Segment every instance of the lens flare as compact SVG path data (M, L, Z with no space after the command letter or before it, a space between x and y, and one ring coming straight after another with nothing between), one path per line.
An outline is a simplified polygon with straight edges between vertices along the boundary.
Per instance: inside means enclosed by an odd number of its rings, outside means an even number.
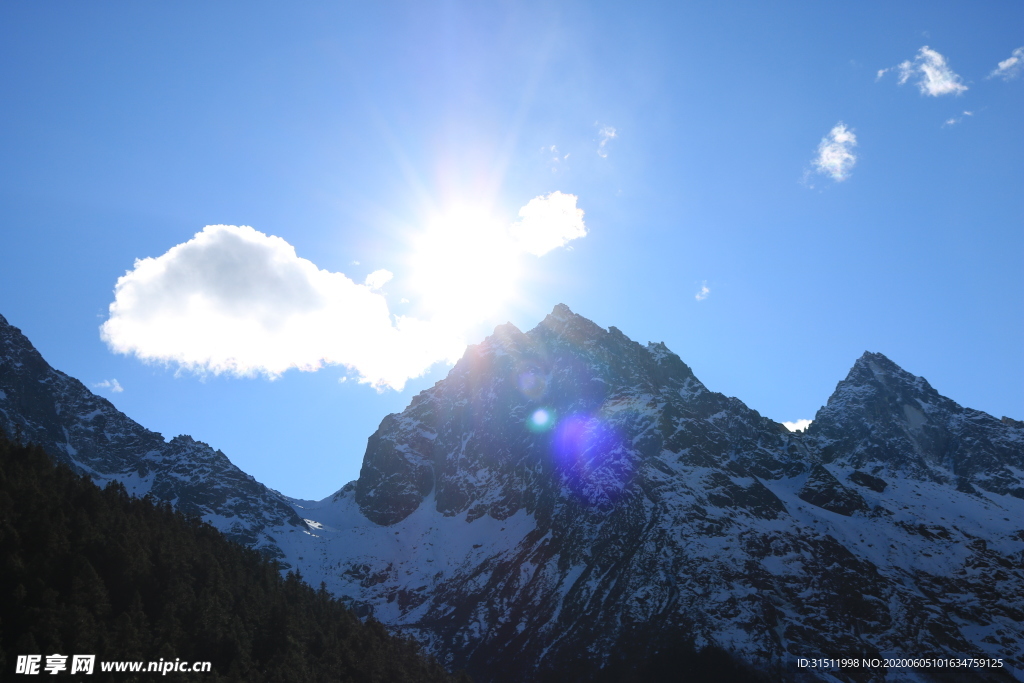
M538 371L531 369L519 374L517 381L519 389L524 395L531 399L536 400L540 399L546 391L547 385L546 377Z
M548 431L555 423L555 417L552 411L544 408L539 408L531 414L527 421L528 430L537 433Z
M573 415L560 421L552 436L551 447L553 457L564 475L571 490L582 500L601 509L608 509L624 491L632 477L634 470L630 452L612 427L603 421L593 417Z

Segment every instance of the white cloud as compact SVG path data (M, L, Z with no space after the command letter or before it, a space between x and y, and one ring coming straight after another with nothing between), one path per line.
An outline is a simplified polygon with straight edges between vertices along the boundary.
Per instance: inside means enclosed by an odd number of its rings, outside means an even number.
M364 280L364 284L373 290L379 289L393 278L393 273L384 269L379 269L369 274Z
M607 158L608 153L606 148L608 141L617 137L617 133L615 128L610 126L604 126L599 131L600 140L598 145L597 154L603 158Z
M698 301L702 301L706 299L710 293L710 290L707 285L705 280L699 291L695 295L695 299Z
M100 327L101 337L113 352L134 355L144 361L171 365L188 372L276 378L291 368L312 372L328 365L344 365L360 383L402 390L407 380L421 375L436 362L454 362L464 352L466 332L481 321L514 286L517 270L512 262L529 253L540 256L586 234L582 210L576 207L577 196L555 192L535 198L520 210L517 223L489 226L457 220L424 235L420 259L432 265L417 294L421 299L441 298L443 305L426 320L391 313L382 287L394 277L389 270L375 270L360 285L341 273L324 270L296 254L294 247L280 237L267 235L247 226L209 225L190 240L173 247L159 257L140 259L116 284L108 320ZM115 379L100 386L120 391Z
M785 422L781 423L791 432L796 431L801 431L806 429L813 421L809 419L800 419L793 422Z
M997 68L990 73L988 78L999 77L1008 81L1013 79L1020 75L1024 69L1024 47L1018 47L1012 51L1011 56L1005 60L999 62Z
M311 262L297 256L293 247L281 238L263 234L248 226L208 226L189 241L174 247L160 257L142 259L117 282L109 319L101 326L101 337L114 352L135 355L145 361L177 364L180 369L200 373L277 377L288 369L315 370L328 363L350 367L364 383L401 389L407 379L421 375L436 361L457 359L465 346L460 336L433 324L402 316L391 317L384 296L337 273L319 269ZM377 285L387 280L379 270L367 279Z
M820 141L817 151L817 156L812 163L818 172L828 175L834 180L839 182L848 178L852 169L856 162L856 157L852 150L857 144L856 135L840 121L830 131L828 135Z
M578 197L556 191L544 196L537 196L519 210L519 220L510 226L509 233L512 239L522 251L540 256L571 241L587 234L583 218L584 212L576 206Z
M961 82L961 77L950 69L944 56L926 46L922 46L913 60L906 60L893 68L898 71L898 84L903 85L916 76L918 86L922 94L936 97L950 94L959 95L969 88ZM886 72L893 69L883 69L878 72L876 80L880 79Z
M111 379L92 384L93 388L109 389L112 393L119 393L123 392L123 388L120 384L117 379Z

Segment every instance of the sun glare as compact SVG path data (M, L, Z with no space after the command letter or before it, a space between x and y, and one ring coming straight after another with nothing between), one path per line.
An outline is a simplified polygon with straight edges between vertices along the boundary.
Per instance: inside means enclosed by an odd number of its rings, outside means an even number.
M426 309L438 317L454 321L478 321L480 316L492 313L511 298L520 274L519 253L509 238L506 226L483 210L464 207L459 207L433 219L427 229L415 242L412 269L413 284Z

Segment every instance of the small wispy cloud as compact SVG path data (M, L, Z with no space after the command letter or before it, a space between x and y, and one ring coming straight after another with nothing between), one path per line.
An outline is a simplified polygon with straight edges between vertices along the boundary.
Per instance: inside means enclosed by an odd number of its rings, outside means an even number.
M603 158L607 158L608 155L607 146L608 141L617 137L617 133L615 128L610 126L603 126L599 131L600 138L597 151L598 155Z
M805 430L813 421L809 419L800 419L791 422L787 421L782 423L788 430L792 432Z
M999 77L1007 81L1012 80L1020 75L1024 69L1024 47L1018 47L1012 51L1011 56L1005 60L999 62L997 68L992 71L987 78Z
M117 379L111 379L109 380L105 380L92 384L93 388L102 389L108 389L113 393L119 393L123 392L123 388Z
M548 146L542 146L540 150L542 154L549 155L549 161L551 172L557 172L559 168L564 162L568 160L570 153L566 153L563 155L559 150L556 145L552 145Z
M879 70L876 77L876 81L881 79L887 72L895 70L898 74L898 84L903 85L915 78L920 92L924 95L935 97L943 95L959 95L969 89L962 82L962 78L950 68L944 56L927 46L922 46L913 60L906 60L895 67Z
M842 122L838 122L821 141L817 149L817 155L813 162L815 169L820 173L830 176L834 181L839 182L846 180L849 176L857 158L851 149L857 145L856 135Z
M943 127L949 127L958 124L963 121L965 117L969 117L973 116L973 112L964 110L960 116L952 117L948 119L944 122Z
M700 289L695 295L695 299L698 301L702 301L706 299L710 293L711 290L709 288L706 281L703 281Z

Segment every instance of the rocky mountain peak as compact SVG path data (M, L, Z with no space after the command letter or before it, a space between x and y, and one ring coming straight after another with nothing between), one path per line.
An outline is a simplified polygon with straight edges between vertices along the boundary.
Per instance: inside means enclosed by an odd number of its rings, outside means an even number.
M597 325L590 320L573 312L566 304L557 304L550 313L542 320L534 331L543 330L551 334L562 338L566 341L577 343L584 343L588 341L595 341L608 334L607 330Z
M20 329L11 324L0 314L0 358L3 362L0 371L10 378L27 376L42 372L48 367L45 361Z
M961 407L938 393L924 378L913 375L880 353L865 352L855 363L845 379L840 382L824 407L819 410L810 430L811 434L824 434L839 426L836 421L841 421L843 431L854 422L869 430L904 431L911 438L947 422L950 416L962 411Z
M379 524L392 525L406 518L433 495L433 506L448 516L470 511L471 517L487 514L499 518L546 501L551 506L569 490L607 506L638 480L638 472L667 447L685 449L681 457L694 464L718 463L724 450L736 473L756 472L764 477L792 466L792 456L768 455L766 448L781 448L785 431L738 401L707 390L686 365L661 342L642 346L612 326L606 330L560 304L537 326L525 334L511 325L501 325L484 342L470 347L444 380L415 398L402 414L388 416L369 440L354 498L365 516ZM588 465L581 481L579 460L595 449L610 449L622 455ZM690 435L691 425L714 424L712 434Z
M566 320L582 316L577 316L565 303L557 303L548 317L561 320Z
M818 411L806 434L816 442L824 462L841 463L872 472L897 471L928 481L954 483L964 490L973 491L975 487L1005 493L1022 489L1022 475L1014 470L1024 465L1024 429L1015 428L1013 421L999 420L983 412L965 408L940 394L924 378L911 374L880 353L865 352L856 362L846 378L840 382L825 406Z
M859 386L872 385L886 388L890 391L900 392L909 390L926 394L930 397L940 396L923 377L916 376L908 372L881 353L865 351L857 360L846 378L840 385Z

